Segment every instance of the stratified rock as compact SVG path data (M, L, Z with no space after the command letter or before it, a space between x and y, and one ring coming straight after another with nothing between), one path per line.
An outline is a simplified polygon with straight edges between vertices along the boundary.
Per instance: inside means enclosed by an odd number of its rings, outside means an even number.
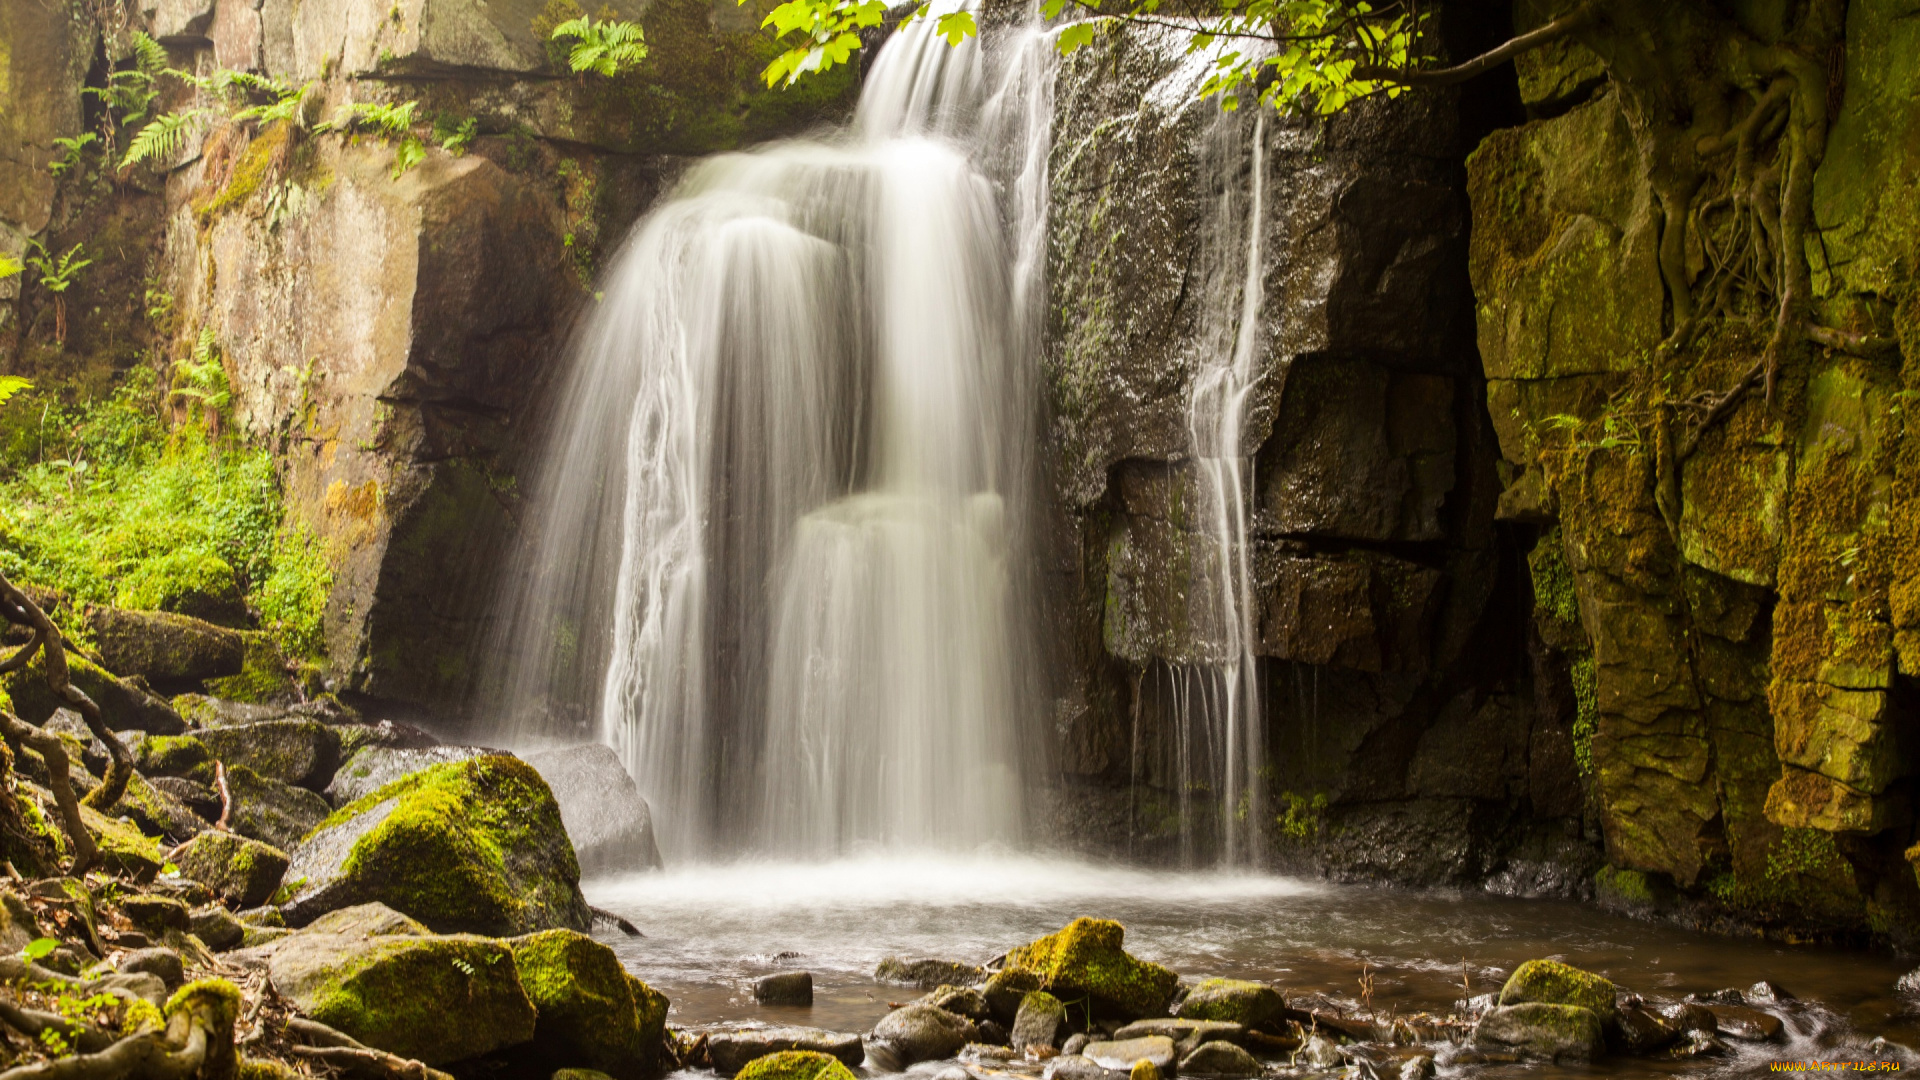
M86 618L95 635L97 656L108 669L120 676L139 676L158 687L178 686L241 673L245 661L245 644L240 633L193 617L169 612L123 610L115 608L93 608Z
M1257 1075L1262 1071L1259 1062L1245 1050L1235 1044L1224 1041L1204 1042L1179 1060L1179 1070L1182 1075L1240 1077Z
M506 943L468 936L441 937L417 933L416 925L379 904L338 912L272 944L267 968L275 989L305 1015L337 1029L367 1045L438 1066L525 1042L535 1036L536 1014Z
M296 890L283 909L295 925L341 907L380 900L439 931L513 935L554 928L588 931L592 917L578 886L579 872L553 797L537 772L512 756L487 756L433 767L404 777L340 809L293 852L287 879Z
M1163 1036L1148 1036L1135 1039L1096 1041L1090 1042L1082 1051L1082 1056L1104 1068L1118 1070L1130 1070L1137 1062L1145 1061L1162 1071L1171 1069L1175 1061L1175 1048L1172 1040Z
M231 823L234 831L285 851L294 850L307 833L326 819L330 810L324 799L311 791L260 775L240 764L226 769L226 780L233 804Z
M657 1074L668 1000L652 988L628 975L611 949L576 931L560 929L518 937L509 942L522 985L538 1013L533 1040L527 1049L544 1068L560 1065L597 1069L619 1080L633 1080Z
M1579 1006L1532 1002L1523 1004L1498 1006L1483 1016L1474 1028L1473 1041L1475 1047L1512 1050L1525 1059L1553 1062L1586 1062L1600 1057L1605 1048L1601 1019L1593 1010Z
M1159 965L1139 960L1123 951L1124 929L1117 921L1081 918L1059 931L1009 952L1002 971L1030 973L1040 979L1041 987L1063 997L1089 995L1129 1018L1163 1014L1178 981L1175 973Z
M977 1033L974 1024L963 1017L929 1005L911 1004L895 1010L883 1018L874 1029L874 1036L891 1044L905 1064L950 1057L975 1038Z
M986 980L989 974L982 967L957 961L931 958L912 959L888 956L877 965L874 975L875 981L913 986L926 990L932 990L944 984L959 986L975 985Z
M659 868L663 865L654 834L649 808L615 750L598 743L529 754L525 758L544 777L559 802L562 816L584 875Z
M831 1056L851 1068L859 1067L866 1053L861 1036L805 1027L778 1026L774 1027L748 1027L710 1032L708 1036L709 1056L715 1071L724 1076L734 1075L750 1062L766 1055L788 1051L813 1051Z
M1254 981L1217 978L1202 981L1188 994L1179 1007L1178 1016L1184 1019L1222 1021L1238 1024L1248 1028L1264 1027L1278 1021L1285 1006L1283 997L1271 987Z
M329 726L310 720L288 719L202 730L198 736L210 754L230 767L243 766L264 777L318 792L325 790L339 764L339 737Z
M808 972L801 971L771 974L755 980L753 986L756 1003L766 1005L810 1006L814 1000L812 975Z
M356 751L336 772L326 790L327 797L335 806L344 806L400 779L441 764L463 761L500 752L479 747L463 746L437 746L418 748L369 745Z
M1026 995L1019 1008L1011 1032L1011 1045L1018 1050L1032 1046L1054 1047L1065 1032L1066 1020L1066 1008L1059 999L1044 991L1036 991Z
M854 1074L838 1059L831 1055L816 1051L794 1050L774 1053L755 1059L747 1064L738 1074L739 1080L854 1080Z
M229 832L208 829L177 850L172 857L183 875L207 886L236 908L248 908L264 904L279 886L289 864L289 857L278 848Z
M1577 1006L1590 1010L1604 1022L1614 1016L1616 987L1610 981L1598 975L1553 960L1531 960L1520 965L1503 985L1498 1004L1506 1006L1533 1002Z

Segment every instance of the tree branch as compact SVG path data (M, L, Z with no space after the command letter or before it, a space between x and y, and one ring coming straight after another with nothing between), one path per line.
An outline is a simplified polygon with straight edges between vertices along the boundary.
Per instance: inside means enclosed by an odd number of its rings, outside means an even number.
M1583 3L1570 12L1534 30L1518 36L1492 50L1452 67L1426 70L1393 68L1375 65L1356 65L1351 74L1355 80L1393 82L1408 86L1442 86L1460 83L1491 70L1518 55L1560 39L1589 24L1594 17L1592 7Z
M82 716L90 732L106 746L112 763L103 782L83 799L86 805L102 810L109 808L123 795L133 770L130 752L106 725L98 705L83 691L72 684L61 633L49 618L27 594L0 574L0 596L13 608L7 614L10 621L21 622L40 637L48 685L56 695Z

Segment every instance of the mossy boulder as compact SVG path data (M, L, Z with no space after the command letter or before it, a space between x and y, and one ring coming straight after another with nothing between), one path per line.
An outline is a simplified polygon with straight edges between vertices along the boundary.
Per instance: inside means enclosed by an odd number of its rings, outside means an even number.
M556 928L588 931L591 917L578 885L579 869L551 793L537 772L517 758L501 755L444 764L402 778L336 811L293 851L287 878L295 892L285 907L289 920L299 925L336 908L379 900L442 932L466 931L505 936Z
M211 755L229 766L242 765L265 777L318 792L326 790L339 764L339 736L327 725L304 719L284 719L204 730L198 736Z
M1035 991L1026 995L1019 1008L1011 1032L1011 1045L1016 1049L1057 1046L1066 1030L1067 1016L1065 1005L1055 996L1044 991Z
M1009 952L1002 970L1036 975L1042 988L1065 1000L1088 998L1130 1019L1163 1013L1177 985L1177 974L1163 966L1138 959L1123 951L1124 929L1119 922L1082 917L1057 932Z
M118 678L70 650L66 655L71 683L87 694L100 707L105 724L114 731L138 730L154 734L171 735L186 731L186 724L169 704L133 681ZM44 655L38 653L26 666L0 677L0 690L11 696L16 714L32 723L42 724L67 704L55 696L47 684Z
M1246 980L1217 978L1202 981L1184 998L1176 1014L1183 1019L1221 1021L1239 1024L1252 1029L1267 1026L1279 1020L1285 1007L1284 1000L1276 990L1264 984Z
M293 849L306 834L327 818L330 808L324 799L311 791L259 774L244 765L234 765L226 769L226 778L233 805L232 828L241 834L285 851Z
M376 1048L438 1066L524 1043L534 1037L537 1013L521 982L508 944L467 935L442 936L420 933L420 925L376 904L341 911L273 944L267 967L274 987L302 1013Z
M459 746L400 747L376 744L359 747L334 774L325 793L335 805L344 806L407 776L441 764L463 761L499 752L478 747Z
M130 776L125 791L113 807L113 812L131 821L144 832L150 835L164 836L177 843L189 839L208 827L208 823L177 797L156 787L137 772Z
M738 1080L855 1080L853 1073L834 1056L816 1051L794 1050L775 1053L751 1061L737 1074Z
M149 881L162 868L164 857L158 843L144 834L134 825L121 819L109 817L89 807L81 805L82 822L92 835L106 868L111 872L125 875L137 881ZM54 805L50 794L46 803Z
M1593 1010L1573 1005L1530 1002L1523 1004L1498 1006L1484 1014L1474 1028L1473 1043L1476 1047L1516 1053L1524 1059L1558 1063L1593 1061L1605 1052L1602 1020Z
M756 1025L712 1030L707 1033L709 1058L715 1071L723 1076L733 1076L752 1062L773 1054L792 1051L815 1052L835 1058L850 1069L860 1067L867 1053L862 1037L858 1034L835 1032L814 1028L789 1026L769 1027Z
M212 757L205 744L194 734L175 735L146 735L130 748L135 768L142 774L151 777L180 777L208 783L213 780Z
M1535 1003L1577 1006L1590 1010L1604 1021L1614 1016L1616 986L1603 977L1554 960L1530 960L1519 966L1504 984L1498 1002L1502 1006Z
M88 615L88 624L95 637L97 654L107 669L121 676L140 676L157 687L198 684L210 679L237 675L243 670L246 643L238 632L188 616L167 612L133 611L115 608L94 608Z
M969 986L984 982L989 976L983 968L963 962L936 958L917 958L886 957L876 967L874 977L876 981L914 986L924 990L932 990L943 985Z
M528 1050L545 1067L561 1065L596 1069L620 1080L634 1080L657 1073L668 1002L663 995L628 975L611 949L574 930L556 929L519 937L508 941L523 987L538 1013L534 1036Z
M225 831L207 830L188 842L174 853L173 859L183 875L206 886L235 907L246 908L264 904L278 887L289 864L288 856L277 848Z

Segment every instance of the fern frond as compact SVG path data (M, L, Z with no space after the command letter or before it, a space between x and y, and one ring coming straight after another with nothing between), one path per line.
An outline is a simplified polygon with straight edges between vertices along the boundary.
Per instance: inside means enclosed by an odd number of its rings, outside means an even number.
M136 30L132 36L132 56L135 60L137 69L151 77L159 74L167 68L169 59L165 49L159 42L144 32Z
M193 127L207 123L212 114L210 109L196 107L154 118L136 132L121 163L123 168L149 161L163 163L168 162L179 153Z
M0 376L0 405L4 405L11 397L20 392L31 389L33 385L31 381L25 378L17 376Z

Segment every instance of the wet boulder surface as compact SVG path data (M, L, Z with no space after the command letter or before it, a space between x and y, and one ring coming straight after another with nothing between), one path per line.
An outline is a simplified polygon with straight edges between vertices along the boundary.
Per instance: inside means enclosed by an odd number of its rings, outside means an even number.
M663 862L655 839L650 808L614 749L597 743L527 754L526 759L548 783L560 805L562 818L584 875L660 868Z

